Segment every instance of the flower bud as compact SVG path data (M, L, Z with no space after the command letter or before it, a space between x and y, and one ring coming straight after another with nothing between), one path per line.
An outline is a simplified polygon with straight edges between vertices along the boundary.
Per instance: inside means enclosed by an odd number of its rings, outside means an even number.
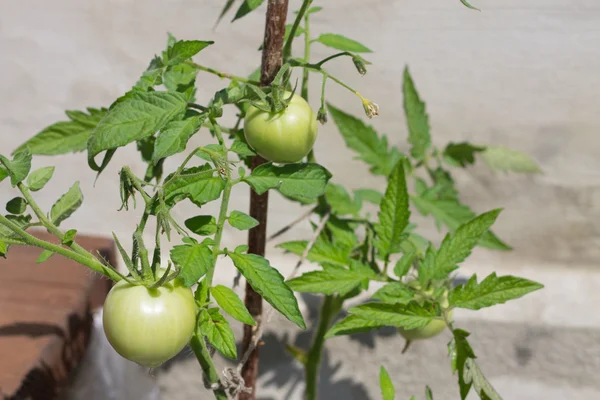
M380 115L379 114L379 107L377 104L365 99L364 101L363 99L363 106L365 113L369 119L370 118Z
M360 75L365 75L367 72L366 65L370 64L372 64L359 56L355 56L351 58L356 68Z
M326 109L323 107L322 107L318 110L317 119L323 126L327 121L328 119Z

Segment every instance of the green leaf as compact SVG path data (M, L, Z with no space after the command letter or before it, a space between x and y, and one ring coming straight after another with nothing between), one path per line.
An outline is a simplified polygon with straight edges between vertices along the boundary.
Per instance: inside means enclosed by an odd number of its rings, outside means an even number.
M528 154L500 146L488 146L482 153L482 157L484 161L492 171L499 172L533 173L540 173L542 172L537 162L527 155Z
M6 209L9 213L14 214L22 214L26 210L28 202L23 198L21 197L16 197L12 199L6 204Z
M167 51L167 64L171 66L181 63L189 59L214 42L210 41L190 40L182 40L174 43Z
M474 389L481 399L486 400L503 400L502 398L487 379L477 364L474 359L467 359L464 377L465 381L472 383Z
M416 252L409 252L404 254L396 264L394 268L394 273L399 279L407 275L411 267L417 256Z
M6 218L19 227L24 230L28 228L31 222L31 215L7 215ZM14 238L19 236L9 228L4 225L0 225L0 237L7 237Z
M461 329L454 329L453 331L454 340L449 344L450 356L452 363L452 371L458 371L458 379L461 399L465 400L471 387L470 381L465 381L465 367L468 359L474 359L475 355L467 339L470 333Z
M232 22L237 20L245 16L252 11L259 7L265 1L263 0L244 0L244 1L240 7L237 11L235 16L232 21Z
M381 365L380 372L380 387L382 395L382 400L395 400L395 389L390 377L386 369Z
M474 275L464 284L459 285L450 292L449 297L450 306L474 310L478 310L482 308L504 303L507 301L519 298L529 293L543 288L543 285L523 278L511 276L504 276L498 277L493 273L478 284L476 275Z
M403 163L399 161L393 171L388 180L388 185L383 199L380 206L379 217L379 222L375 227L378 236L375 242L379 257L387 260L390 254L396 253L400 251L400 245L406 236L404 231L408 225L410 215L409 206L409 196L408 196Z
M198 319L198 327L200 331L208 340L213 347L226 357L234 360L237 359L237 350L235 344L235 339L234 334L228 322L219 312L218 308L213 308L209 309L202 309L199 314Z
M375 190L369 189L358 189L353 191L356 199L361 203L364 201L366 201L379 206L384 196L379 192Z
M333 246L342 250L341 253L349 257L352 250L356 247L358 240L353 225L346 221L338 218L334 215L331 215L326 225L326 231L329 235L331 239L330 241Z
M427 151L431 147L431 142L429 120L425 107L425 103L421 100L417 91L410 73L407 66L404 71L403 93L404 95L404 108L409 134L408 140L411 145L411 154L413 158L420 161L424 159Z
M79 181L76 181L67 192L58 199L52 207L50 213L50 218L54 224L58 226L63 221L69 217L79 208L83 201L83 195L80 189Z
M232 151L236 153L242 157L248 157L256 155L256 153L251 149L247 143L240 140L235 140L232 145L230 149Z
M197 283L200 278L205 275L208 269L211 268L214 263L213 253L209 247L203 244L194 244L190 245L182 245L174 246L170 253L171 259L175 265L179 266L180 270L178 277L186 287L190 287Z
M433 395L431 390L428 385L427 387L426 385L426 400L433 400Z
M324 269L305 273L300 276L287 281L288 286L293 290L297 292L310 293L320 293L328 295L338 294L342 296L347 294L360 285L375 277L375 273L369 268L359 271L346 269L338 267L324 267Z
M27 181L27 185L31 191L38 191L42 189L48 182L52 177L55 169L52 165L51 167L44 167L37 170L33 172L28 176Z
M62 244L69 246L70 246L75 238L76 234L77 234L77 230L73 229L69 229L71 230L66 231L64 235L62 240Z
M437 309L430 303L421 305L413 301L407 304L368 303L358 306L352 307L348 310L349 314L358 316L371 321L387 326L401 327L407 329L423 328L434 319L439 317L439 309Z
M348 38L342 35L336 34L327 33L325 34L321 34L317 39L313 40L318 42L324 45L338 50L351 52L355 53L368 52L372 52L369 48L358 42Z
M341 321L332 326L326 334L324 338L330 338L335 336L348 335L359 333L367 332L374 329L380 328L386 325L386 324L373 321L354 315L349 315Z
M196 90L195 87L196 78L199 70L194 66L189 64L178 64L167 69L164 74L164 86L171 92L178 92L183 93L186 98L189 102L193 102Z
M93 108L87 108L87 112L77 111L65 111L70 121L63 121L55 123L47 127L17 148L13 153L14 154L28 148L32 154L41 155L56 155L82 151L86 149L87 142L91 133L108 112L106 108L97 109Z
M181 152L185 150L187 143L191 136L197 132L200 128L204 118L199 116L195 116L181 121L172 121L166 124L157 137L154 146L152 160L155 164L159 160Z
M0 182L4 180L5 178L9 176L9 174L7 170L3 167L0 164Z
M51 251L47 250L43 250L38 258L37 257L36 263L38 264L42 263L46 261L54 255L55 253Z
M165 201L167 205L172 206L183 199L188 198L197 206L201 206L220 197L222 191L225 185L225 181L218 176L215 176L214 172L209 164L201 166L184 169L180 175L175 177L171 175L165 179L164 190Z
M283 195L294 200L308 201L312 201L316 199L325 192L326 185L331 176L328 170L317 164L308 163L304 164L289 164L278 166L269 163L261 165L253 170L251 175L244 178L243 180L250 185L257 194L262 194L271 189L276 189Z
M226 0L226 2L219 16L215 25L215 28L218 24L231 8L235 2L235 0Z
M187 100L182 94L174 92L160 92L156 91L146 92L135 91L112 108L106 117L101 120L92 133L88 142L88 165L97 172L103 169L96 164L94 159L96 155L106 150L112 150L152 135L161 129L170 121L183 114L187 106Z
M216 221L215 217L208 215L200 215L186 220L184 223L187 228L194 233L203 236L208 236L216 233L217 227Z
M306 11L305 16L310 14L320 12L323 8L324 7L316 6L315 7L311 7ZM299 13L296 10L295 14Z
M306 327L296 299L291 289L285 284L284 279L277 269L273 268L266 259L258 255L252 254L242 254L229 252L228 254L235 266L246 279L255 291L264 299L287 318L304 330Z
M355 215L360 211L361 205L359 198L352 199L349 194L343 186L329 182L326 188L325 195L328 204L331 208L332 213L339 216L346 215Z
M232 211L228 217L228 221L231 226L239 230L247 230L259 225L258 221L252 217L240 211Z
M255 322L251 315L244 304L235 292L227 287L222 285L218 285L211 288L210 291L217 304L227 313L237 320L247 325L255 326Z
M479 11L481 10L473 6L466 0L460 0L462 4L468 8L474 10Z
M307 259L312 262L318 263L322 265L332 265L345 267L349 262L349 252L347 248L346 249L339 246L334 245L320 236L315 243L307 255ZM278 247L300 256L302 255L308 243L307 241L291 241L289 242L282 243L277 246Z
M415 299L415 292L407 286L401 282L393 282L387 284L379 289L377 292L373 294L372 299L380 300L385 303L392 304L408 304L410 301Z
M453 233L447 234L444 239L435 258L435 263L431 264L423 264L419 271L419 277L422 282L427 282L428 280L443 279L447 277L451 272L458 268L457 264L463 262L470 254L473 249L495 221L501 211L502 210L498 209L483 214L462 225Z
M438 225L443 224L451 231L455 231L459 226L475 217L475 213L465 205L460 203L456 200L443 200L433 199L421 196L410 196L413 203L420 213L425 216L429 215L433 215ZM504 243L494 234L490 230L482 236L479 245L492 249L501 250L509 250L512 248Z
M401 157L401 155L395 147L388 148L387 136L379 137L377 133L372 126L367 125L359 119L340 110L328 104L328 110L348 147L359 154L357 158L365 162L371 167L370 171L377 175L388 176Z
M0 162L3 164L11 178L11 183L13 187L25 179L30 172L31 166L32 155L29 150L26 148L23 150L15 153L13 158L14 159L10 160L0 154Z
M456 166L465 167L475 163L475 157L476 153L482 152L486 150L486 147L475 146L467 142L463 142L459 143L449 143L444 150L443 154L446 161L450 164Z

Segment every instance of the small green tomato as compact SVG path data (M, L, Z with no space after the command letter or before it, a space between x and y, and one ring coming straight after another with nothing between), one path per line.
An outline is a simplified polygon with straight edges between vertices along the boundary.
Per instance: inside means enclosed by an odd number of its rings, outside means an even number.
M138 364L150 368L157 367L177 354L187 345L193 333L196 322L196 307L191 289L185 287L177 280L171 281L156 289L149 289L141 285L133 285L123 280L117 283L110 291L105 302L103 312L103 325L106 336L110 344L121 356Z
M279 163L294 163L300 161L310 152L317 138L317 119L309 104L300 96L295 94L286 108L278 113L269 113L252 106L247 111L244 122L244 130L246 141L259 155L267 160ZM283 98L288 98L292 93L286 92Z
M422 328L415 329L411 329L407 330L402 328L398 328L398 332L407 340L412 340L428 339L436 336L440 334L446 327L445 321L441 320L433 320ZM452 309L449 313L450 319L452 316Z

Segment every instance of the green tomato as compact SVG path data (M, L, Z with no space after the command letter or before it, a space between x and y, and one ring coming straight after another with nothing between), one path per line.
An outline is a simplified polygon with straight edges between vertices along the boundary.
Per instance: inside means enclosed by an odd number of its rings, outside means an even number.
M157 367L177 354L187 345L193 333L196 323L196 306L191 289L185 287L177 280L171 281L156 289L149 289L140 285L133 285L123 280L117 283L110 291L105 302L103 312L103 324L105 333L108 340L117 353L127 359L149 368Z
M246 141L259 155L267 160L279 163L294 163L300 161L310 152L317 138L317 122L315 114L307 102L300 95L294 95L286 109L277 113L269 113L252 106L247 111L244 122L244 130ZM285 92L284 97L289 97L291 93Z
M412 340L428 339L434 337L438 335L446 328L446 324L444 320L433 320L423 328L411 329L406 330L402 328L398 328L398 332L407 340ZM452 309L449 313L450 319L452 316Z

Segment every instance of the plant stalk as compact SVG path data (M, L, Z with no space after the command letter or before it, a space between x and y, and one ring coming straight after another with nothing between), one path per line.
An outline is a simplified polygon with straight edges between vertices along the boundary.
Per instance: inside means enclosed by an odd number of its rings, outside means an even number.
M285 28L288 6L288 0L269 0L267 8L262 55L261 74L260 85L265 86L270 85L283 63L283 51ZM250 190L250 210L249 214L259 222L258 226L250 230L248 238L249 253L253 254L264 255L266 242L266 231L268 207L268 191L261 195L256 194L253 190ZM259 352L258 345L250 354L242 369L242 375L246 387L251 389L250 393L242 392L239 397L240 400L256 400L256 382L258 374ZM246 287L245 304L250 313L255 320L260 320L262 313L262 298L247 282ZM243 353L250 349L255 332L252 326L244 325L244 332L242 344ZM251 168L254 169L266 161L260 157L255 155L251 162Z
M224 390L220 386L220 381L218 372L217 372L205 342L205 338L201 336L199 337L196 332L190 341L190 345L201 366L205 377L211 385L219 385L212 390L217 400L227 400L228 398Z

